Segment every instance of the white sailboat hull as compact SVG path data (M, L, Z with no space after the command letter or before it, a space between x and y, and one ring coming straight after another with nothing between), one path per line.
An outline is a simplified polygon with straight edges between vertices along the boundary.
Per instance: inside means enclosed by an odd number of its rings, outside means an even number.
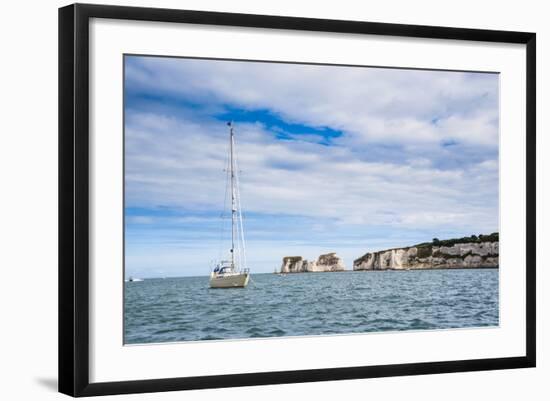
M249 278L249 273L225 274L219 275L215 273L211 273L210 280L210 288L235 288L244 287L248 284Z

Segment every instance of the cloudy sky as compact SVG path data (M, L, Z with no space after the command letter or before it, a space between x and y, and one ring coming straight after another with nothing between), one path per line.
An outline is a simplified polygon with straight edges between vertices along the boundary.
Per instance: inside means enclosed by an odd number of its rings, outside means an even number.
M428 240L498 231L498 187L499 79L497 74L189 59L125 56L125 168L126 274L141 277L208 275L212 261L228 250L220 230L225 191L225 168L228 140L227 121L234 121L239 163L248 263L253 272L270 272L280 267L282 256L300 255L312 260L322 253L337 252L351 269L353 260L368 251L410 245Z

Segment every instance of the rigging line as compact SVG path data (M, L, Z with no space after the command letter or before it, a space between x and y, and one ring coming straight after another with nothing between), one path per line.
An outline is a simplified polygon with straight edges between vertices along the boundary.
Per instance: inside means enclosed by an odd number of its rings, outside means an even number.
M230 146L231 168L231 233L231 266L233 271L235 268L235 261L236 257L235 248L235 239L238 243L238 237L236 238L235 226L236 208L236 190L235 171L234 148L234 141L233 126L230 125Z
M242 213L242 209L240 197L240 189L239 192L239 218L240 232L242 247L243 268L247 268L246 251L246 246L244 236L244 229Z
M242 211L240 191L240 182L238 166L237 161L237 157L235 160L236 171L237 169L236 179L238 210L238 215L239 219L238 222L240 226L240 234L242 246L242 257L243 267L247 269L246 250L244 235L244 228L243 224Z
M231 131L231 135L232 169L232 232L234 244L233 249L233 254L236 260L237 267L238 271L242 265L241 247L239 243L240 239L239 226L238 220L239 204L238 179L237 174L238 172L237 167L235 141L233 130Z
M244 260L242 252L243 252L244 244L242 232L242 219L241 212L240 199L239 180L238 175L235 176L236 182L236 196L237 216L237 220L238 242L240 242L240 246L238 246L238 254L240 266L245 267Z
M232 141L234 155L233 162L234 172L233 170L234 184L234 205L235 213L237 213L237 223L236 221L237 227L237 253L236 255L238 259L238 266L242 266L242 262L241 247L239 243L240 241L240 228L238 219L239 215L239 192L238 173L236 155L236 142L233 136L233 143Z
M237 226L240 228L240 238L242 245L244 257L243 258L244 265L246 268L246 251L244 238L243 219L242 215L241 196L241 192L240 188L241 188L239 175L240 173L238 162L240 160L240 156L239 149L236 145L237 145L237 139L233 136L233 150L235 154L235 176L237 183L237 188L238 196L237 200L238 202L238 215L239 221Z
M245 268L247 268L246 250L246 246L244 236L244 231L242 213L242 209L240 209L239 214L240 231L241 235L242 248L243 266ZM240 206L240 202L239 200L239 204Z
M220 236L218 252L218 260L220 261L224 259L225 248L224 239L227 225L226 216L227 203L229 191L229 184L230 176L229 178L230 171L229 164L230 160L228 154L225 154L225 163L224 161L225 169L225 183L224 200L222 212L220 218L221 218L220 229Z

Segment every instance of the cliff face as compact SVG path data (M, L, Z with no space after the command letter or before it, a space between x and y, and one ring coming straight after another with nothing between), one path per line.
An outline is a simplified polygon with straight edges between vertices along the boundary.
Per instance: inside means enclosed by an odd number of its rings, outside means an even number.
M330 253L328 254L320 255L316 261L309 261L299 256L294 256L284 257L281 268L281 273L294 273L317 272L323 272L344 271L345 267L343 260L334 253Z
M304 259L300 256L289 256L283 258L283 260L280 272L283 273L291 273L304 272L306 267L307 267L308 261Z
M354 261L353 270L412 269L449 268L473 268L498 267L499 263L499 241L492 241L490 242L474 242L458 243L447 246L426 245L395 249L369 253Z

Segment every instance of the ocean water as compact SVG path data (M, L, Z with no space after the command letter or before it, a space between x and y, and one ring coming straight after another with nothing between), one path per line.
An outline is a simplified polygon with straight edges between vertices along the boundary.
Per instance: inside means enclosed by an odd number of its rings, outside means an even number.
M498 326L499 322L498 269L463 269L457 270L384 271L289 274L284 276L272 274L252 274L248 287L241 289L209 289L207 277L191 277L156 279L125 283L125 344L286 336L303 336L370 332Z

